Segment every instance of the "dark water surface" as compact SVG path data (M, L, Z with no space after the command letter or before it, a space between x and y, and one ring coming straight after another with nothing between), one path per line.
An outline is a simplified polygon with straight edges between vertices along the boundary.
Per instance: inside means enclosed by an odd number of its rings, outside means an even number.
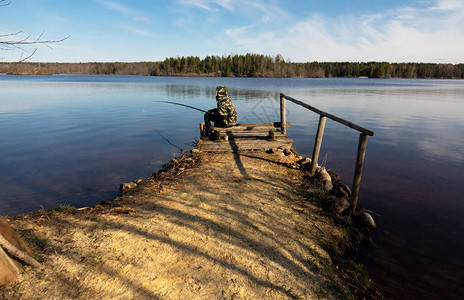
M464 81L448 80L300 79L183 78L123 76L0 76L0 215L10 215L51 208L61 204L88 206L117 196L119 183L147 177L180 151L165 141L165 137L180 148L187 149L199 134L198 124L203 120L200 112L155 101L175 101L205 109L214 107L215 86L229 85L231 99L236 103L240 122L263 122L280 120L278 96L281 92L375 131L375 135L369 138L360 195L360 204L380 215L375 217L378 227L374 234L376 246L363 250L359 258L367 264L372 277L385 287L385 293L399 299L460 299L464 292L464 162ZM326 161L326 167L340 174L343 181L351 185L358 137L356 132L328 119L319 162ZM292 122L287 134L295 141L294 147L302 155L311 156L318 116L289 102L287 120Z

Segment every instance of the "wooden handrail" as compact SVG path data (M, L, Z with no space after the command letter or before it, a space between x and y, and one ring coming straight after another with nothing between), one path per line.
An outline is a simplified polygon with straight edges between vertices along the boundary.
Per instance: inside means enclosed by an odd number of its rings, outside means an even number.
M374 132L358 125L316 108L312 106L281 93L280 98L281 124L281 129L282 133L286 134L286 100L288 100L312 111L320 115L319 123L315 139L315 142L312 157L310 174L314 175L316 169L325 126L326 118L331 119L348 127L356 130L360 132L355 169L352 187L352 193L350 207L351 213L354 215L358 200L361 178L368 136L373 136Z
M364 128L358 125L343 119L331 114L318 109L301 101L295 99L291 97L285 95L281 93L280 96L294 103L304 107L322 116L326 117L342 124L358 131L362 133L371 136L375 135L374 134L374 132L370 130Z

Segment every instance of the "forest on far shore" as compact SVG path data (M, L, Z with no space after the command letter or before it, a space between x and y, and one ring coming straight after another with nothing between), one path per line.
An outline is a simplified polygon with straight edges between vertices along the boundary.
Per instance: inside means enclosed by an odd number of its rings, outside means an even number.
M173 57L167 58L163 61L153 62L136 62L132 63L122 62L57 63L15 62L8 63L6 62L0 63L0 73L6 74L37 75L62 74L118 75L172 76L198 76L221 77L273 77L306 78L353 77L388 78L431 78L464 79L464 63L459 64L431 63L399 63L377 62L295 62L285 61L281 55L273 56L266 56L258 54L245 54L247 55L208 56L203 59L194 56L182 57Z

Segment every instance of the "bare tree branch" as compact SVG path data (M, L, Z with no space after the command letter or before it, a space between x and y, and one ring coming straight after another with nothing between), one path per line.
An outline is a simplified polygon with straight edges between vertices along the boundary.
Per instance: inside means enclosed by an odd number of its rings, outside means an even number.
M33 56L36 52L38 49L37 47L32 53L23 59L22 58L22 54L21 56L21 60L20 58L19 62L24 62L28 60L33 57Z
M0 0L0 7L6 6L10 5L11 2L2 3L6 1L4 0Z
M49 44L59 43L69 38L70 35L64 38L56 40L42 40L45 33L44 29L39 36L32 40L31 35L22 36L23 31L19 31L15 33L9 33L0 35L0 50L17 50L22 52L20 62L23 62L33 57L33 55L37 52L38 48L37 46L34 51L25 58L22 58L23 54L29 52L24 46L33 45L43 45L53 50L53 49ZM12 2L6 2L6 0L0 0L0 7L7 6Z

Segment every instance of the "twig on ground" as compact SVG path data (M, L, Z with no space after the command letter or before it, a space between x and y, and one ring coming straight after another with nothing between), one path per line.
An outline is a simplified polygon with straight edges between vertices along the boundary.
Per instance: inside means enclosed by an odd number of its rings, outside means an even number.
M34 267L40 267L40 263L35 260L35 259L31 257L26 253L20 250L3 237L3 236L0 232L0 247L1 247L7 252L11 255L28 264Z

